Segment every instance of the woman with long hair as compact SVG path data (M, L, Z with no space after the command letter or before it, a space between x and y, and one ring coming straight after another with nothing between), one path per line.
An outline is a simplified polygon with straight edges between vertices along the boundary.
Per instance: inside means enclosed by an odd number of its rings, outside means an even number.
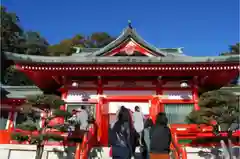
M113 159L130 159L132 155L133 157L132 144L132 130L130 113L128 109L123 106L122 105L120 109L118 112L117 117L117 121L113 124L111 129L110 132L110 143L112 147L112 155Z
M150 159L168 159L170 158L169 154L170 152L171 136L171 132L169 127L167 126L168 120L165 113L160 112L156 117L156 122L154 126L152 128L150 134Z

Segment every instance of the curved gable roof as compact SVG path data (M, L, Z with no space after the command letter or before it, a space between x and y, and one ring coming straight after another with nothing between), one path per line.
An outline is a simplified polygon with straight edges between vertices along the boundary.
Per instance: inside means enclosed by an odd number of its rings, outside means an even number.
M121 44L127 41L132 39L133 40L137 43L144 47L145 48L160 56L167 56L167 53L162 51L159 49L155 47L147 42L137 34L136 30L129 26L128 27L124 29L121 35L115 40L110 43L104 47L98 50L97 50L91 54L88 55L91 56L102 56L107 53L113 49L117 47Z

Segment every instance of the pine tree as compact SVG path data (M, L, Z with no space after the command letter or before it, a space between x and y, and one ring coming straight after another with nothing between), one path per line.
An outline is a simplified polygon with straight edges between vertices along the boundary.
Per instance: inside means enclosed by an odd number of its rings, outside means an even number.
M196 141L198 143L208 143L219 142L223 139L226 143L227 142L231 141L238 142L239 139L232 137L232 131L236 128L232 128L233 123L239 123L240 110L239 105L237 98L237 96L233 93L229 91L221 90L216 90L212 91L206 92L201 95L199 99L199 104L200 110L193 110L187 117L187 121L192 124L205 124L213 127L213 132L216 136L213 138L197 138ZM229 134L225 137L218 134L220 134L219 128L221 128L220 130L228 133Z
M41 159L44 149L44 142L51 140L62 142L64 143L69 142L81 142L81 138L70 137L66 137L62 134L66 134L70 125L69 123L65 122L62 124L51 124L51 121L55 118L64 118L66 122L66 121L71 115L69 112L59 109L61 105L64 105L65 103L61 98L55 95L32 95L27 97L26 102L21 108L21 110L26 116L27 120L16 126L15 130L12 134L12 139L17 141L21 143L26 141L30 144L34 144L37 146L36 155L35 159ZM35 119L39 117L42 113L46 114L44 118L44 122L40 128Z

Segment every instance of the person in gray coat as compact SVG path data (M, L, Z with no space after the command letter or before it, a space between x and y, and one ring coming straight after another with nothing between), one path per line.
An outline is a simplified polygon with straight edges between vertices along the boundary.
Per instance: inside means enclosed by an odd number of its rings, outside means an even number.
M78 122L79 122L80 126L80 130L85 130L86 131L88 127L89 122L88 124L89 115L86 109L86 106L82 105L81 108L82 109L78 112L76 117Z
M133 114L133 124L136 131L139 135L141 134L144 128L144 116L139 107L140 106L135 106L135 112Z
M135 143L135 147L139 145L143 146L142 145L144 144L141 143L142 133L142 132L144 128L144 116L139 107L140 106L135 106L135 112L133 112L133 124L135 131L136 135L134 136L136 136Z
M145 121L144 125L143 136L143 144L144 146L142 155L144 159L149 159L150 147L150 132L153 125L153 122L151 118L149 118Z

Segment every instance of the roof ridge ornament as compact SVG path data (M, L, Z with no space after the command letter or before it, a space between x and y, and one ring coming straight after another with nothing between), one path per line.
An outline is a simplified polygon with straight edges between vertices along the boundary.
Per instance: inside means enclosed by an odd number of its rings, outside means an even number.
M131 30L132 28L132 24L131 20L128 20L128 26Z

